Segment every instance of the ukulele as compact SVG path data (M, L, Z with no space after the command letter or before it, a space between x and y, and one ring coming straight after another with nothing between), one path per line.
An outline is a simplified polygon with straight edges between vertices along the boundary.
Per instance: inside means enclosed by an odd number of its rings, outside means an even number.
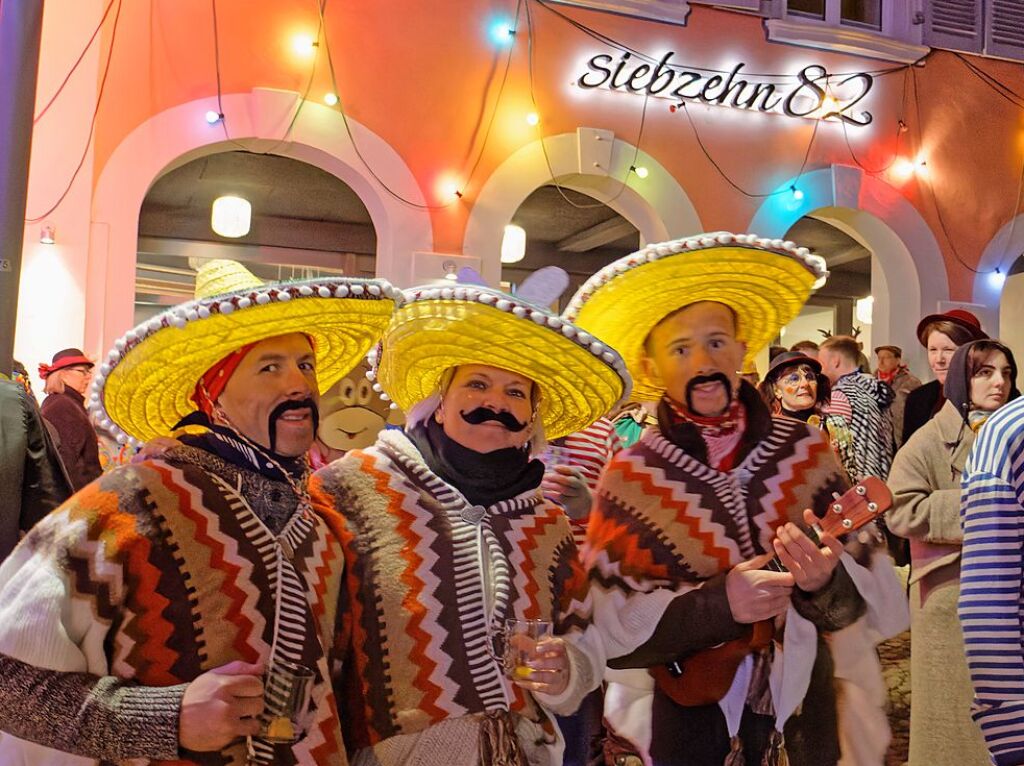
M768 646L774 635L774 620L765 620L748 626L744 636L692 654L669 664L648 668L659 688L679 705L692 706L715 704L725 696L731 687L736 673L746 656ZM817 544L822 533L828 533L838 538L855 530L875 519L891 507L893 499L890 490L878 477L866 477L840 497L834 498L826 513L806 534ZM788 571L776 556L764 569L781 572Z

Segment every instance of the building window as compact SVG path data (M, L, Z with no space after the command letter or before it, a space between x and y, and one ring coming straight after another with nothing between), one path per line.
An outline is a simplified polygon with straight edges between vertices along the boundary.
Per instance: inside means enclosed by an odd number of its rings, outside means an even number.
M882 31L883 23L882 0L787 0L786 5L786 16L797 20L803 19L820 21L829 24L858 26Z
M862 24L877 29L881 29L882 23L882 0L842 0L841 7L841 23Z

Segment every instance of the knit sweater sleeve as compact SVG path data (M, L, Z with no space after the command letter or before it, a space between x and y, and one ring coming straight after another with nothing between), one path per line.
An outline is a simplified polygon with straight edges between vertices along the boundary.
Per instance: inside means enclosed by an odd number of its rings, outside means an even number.
M106 640L110 626L120 612L131 577L126 570L129 518L118 511L119 497L92 484L45 518L0 567L0 653L34 667L0 674L0 705L7 730L49 747L68 748L86 756L122 760L125 747L140 745L145 752L132 752L133 756L164 757L177 748L177 717L182 690L125 693L110 679L102 679L109 674ZM50 757L31 744L0 734L0 762L43 763ZM140 729L134 728L151 704L163 708ZM26 686L48 690L42 694L26 696ZM84 680L82 673L99 678Z
M121 679L42 669L0 654L0 729L10 735L48 748L80 756L114 762L135 758L148 758L174 760L178 758L178 714L187 684L167 687L140 687Z

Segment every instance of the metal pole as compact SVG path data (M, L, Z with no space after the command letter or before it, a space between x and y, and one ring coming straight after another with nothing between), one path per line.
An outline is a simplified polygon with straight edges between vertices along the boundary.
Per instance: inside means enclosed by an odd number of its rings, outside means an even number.
M42 26L44 0L0 0L0 373L10 375L12 362L25 222L28 176Z

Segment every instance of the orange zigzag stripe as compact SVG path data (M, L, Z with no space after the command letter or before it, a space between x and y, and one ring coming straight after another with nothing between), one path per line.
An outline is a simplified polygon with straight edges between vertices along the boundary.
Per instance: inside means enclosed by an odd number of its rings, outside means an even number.
M806 458L798 461L795 456L790 466L793 472L792 476L778 485L782 494L773 509L777 516L768 524L774 534L780 526L789 520L786 510L797 507L798 503L794 488L806 484L805 477L819 468L821 461L820 456L831 451L831 446L822 438L819 442L811 444ZM802 519L803 507L796 510Z
M231 605L225 616L225 622L238 628L232 644L242 661L254 663L260 659L256 647L246 642L247 638L252 637L256 625L244 613L246 593L235 583L242 570L240 566L229 562L225 557L223 544L215 539L209 531L209 520L208 515L193 507L190 494L175 481L168 470L154 466L154 468L163 478L166 488L179 497L179 512L196 524L196 541L207 546L211 554L211 567L225 574L221 587L222 591L230 600Z
M372 455L362 455L362 462L365 472L374 477L375 490L388 499L388 505L393 508L398 519L397 532L410 543L402 547L401 556L407 563L399 580L411 590L403 599L403 605L409 613L408 635L414 640L409 659L418 668L413 684L424 696L419 707L430 715L433 721L443 720L448 714L436 704L442 689L430 680L430 675L438 665L425 654L431 639L430 633L421 627L427 616L425 606L419 599L426 585L414 573L424 560L416 553L416 546L421 540L411 529L416 519L415 515L404 510L402 506L404 496L390 488L388 474L374 469Z
M536 523L533 527L521 526L520 530L524 537L521 550L524 555L523 570L522 575L525 581L524 594L528 597L529 605L523 617L527 619L547 619L550 615L542 614L539 599L539 586L533 574L537 564L529 554L539 547L540 540L548 528L556 524L562 511L548 506L545 510L547 515L534 515L533 519Z
M613 462L608 471L621 473L625 481L633 481L639 483L643 489L644 496L660 498L662 507L676 510L674 521L686 526L693 537L704 543L704 552L716 560L721 571L728 568L731 562L730 551L716 543L714 532L700 530L700 519L687 513L691 504L676 499L669 488L655 484L650 473L642 469L634 469L627 460Z

